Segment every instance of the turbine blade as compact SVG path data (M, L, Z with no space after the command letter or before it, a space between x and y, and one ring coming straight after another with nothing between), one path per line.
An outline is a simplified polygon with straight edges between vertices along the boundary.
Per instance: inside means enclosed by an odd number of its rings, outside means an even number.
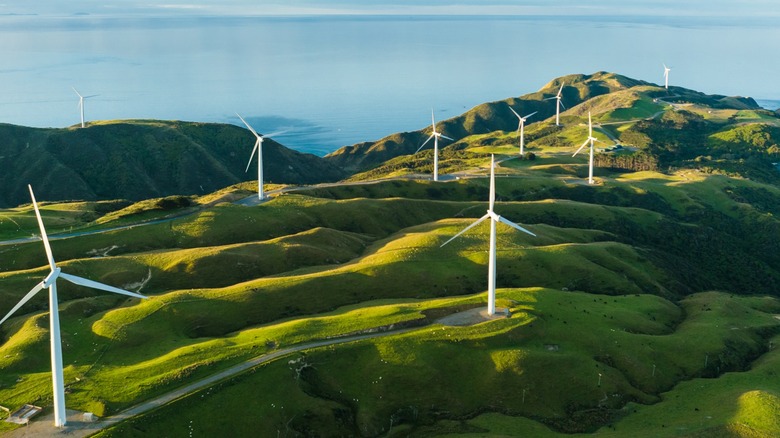
M573 157L575 156L589 143L590 139L586 139L586 141L580 147L572 156Z
M589 129L589 138L592 138L592 125L591 114L589 111L589 125L588 123Z
M92 95L84 96L83 99L86 99L94 97L98 97L99 96L97 93L96 95Z
M431 112L432 122L432 126L435 133L435 124L434 115L434 111L432 108Z
M486 219L490 217L488 213L482 217L471 224L458 233L448 240L441 245L440 247L442 247L449 243L458 237L477 225L482 222Z
M266 134L261 135L262 138L269 138L283 134L289 131L290 130L279 130Z
M56 270L56 265L53 256L52 252L42 219L38 207L31 185L28 184L28 188L30 193L36 216L39 226L41 233L41 237L43 241L49 264L52 270Z
M490 170L489 191L489 202L488 215L493 211L495 200L495 165L494 154L491 154Z
M72 87L73 91L82 99L83 99L83 96L74 88L76 87Z
M252 162L252 160L256 151L258 150L261 139L259 136L255 144L249 159L248 162L245 172L248 172L248 170Z
M510 105L509 108L512 112L513 113L520 119L522 119L522 118Z
M100 283L95 281L76 276L71 275L64 273L60 273L59 277L64 279L74 284L92 288L114 293L144 299L149 298L143 295Z
M557 96L553 96L553 97L542 99L544 100L548 100L557 99Z
M565 110L566 108L561 99L558 99L558 101L562 108L563 107Z
M455 141L455 140L451 138L444 135L440 134L440 137L451 141Z
M535 237L537 236L532 232L520 226L519 225L504 218L502 216L496 215L498 221L505 224L518 230L526 233Z
M0 325L4 322L11 316L21 307L40 291L44 288L44 283L40 282L21 299L6 315L1 321L0 319Z
M557 97L560 97L562 92L562 89L564 85L564 83L562 83L558 93L557 92Z
M415 154L421 150L431 139L435 137L435 134L433 134L416 150Z
M237 113L236 114L250 131L257 137L259 137L259 136L255 130Z
M536 114L539 111L534 111L534 112L523 117L523 119L526 119Z

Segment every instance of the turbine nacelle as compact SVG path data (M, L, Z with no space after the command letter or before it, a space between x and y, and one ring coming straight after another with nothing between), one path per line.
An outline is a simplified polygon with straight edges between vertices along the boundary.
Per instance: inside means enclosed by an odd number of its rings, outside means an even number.
M51 286L59 277L61 273L61 268L57 267L49 273L44 279L41 283L42 288L47 288Z
M432 111L432 125L431 123L432 132L430 136L426 139L424 143L421 144L415 152L415 154L417 153L432 139L438 140L439 138L443 138L452 141L456 141L451 138L446 136L442 133L437 131L436 128L433 110Z
M536 114L539 111L535 111L523 117L518 113L510 106L509 108L516 117L517 117L519 121L518 130L527 120L527 119Z
M491 156L490 190L489 206L485 215L478 219L441 245L442 247L472 228L487 219L491 219L496 222L500 222L533 236L537 236L534 233L510 221L495 213L493 209L495 204L495 166L494 157Z
M543 99L545 100L549 100L556 99L560 101L562 97L562 89L564 85L562 82L561 88L560 86L559 90L555 96L549 98Z
M589 130L587 139L585 141L576 151L572 156L573 157L577 155L582 149L590 143L592 149L592 147L594 142L602 142L593 136L593 132L592 123L591 113L589 112L588 130Z

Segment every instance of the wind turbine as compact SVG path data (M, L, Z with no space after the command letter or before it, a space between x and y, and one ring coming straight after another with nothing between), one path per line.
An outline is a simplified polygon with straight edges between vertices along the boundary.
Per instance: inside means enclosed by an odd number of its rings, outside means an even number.
M495 315L496 261L496 223L501 222L509 226L533 236L537 235L516 224L498 215L494 212L495 194L495 164L493 155L491 155L490 192L489 207L486 214L445 242L440 246L442 247L485 220L490 219L491 226L490 231L489 263L488 272L488 315Z
M588 125L589 131L588 137L578 150L574 153L572 157L576 156L584 147L590 143L589 166L589 171L588 184L594 184L593 176L594 162L594 142L599 140L593 137L591 117L591 113L589 111L589 121Z
M441 133L436 131L434 115L433 108L431 112L432 116L432 134L428 138L418 149L415 154L421 150L431 139L434 139L434 153L433 176L433 181L438 181L438 141L439 137L452 141L455 139L446 136Z
M88 287L105 291L145 299L145 296L87 279L64 273L55 263L49 242L32 188L28 185L35 212L41 233L41 238L43 242L49 265L51 269L50 273L18 302L0 322L0 325L45 287L49 289L50 346L51 350L52 378L55 427L66 426L66 417L64 396L65 392L62 359L62 351L58 310L58 304L56 282L58 278L63 279L77 285Z
M236 114L250 131L255 135L256 141L248 162L245 172L247 172L256 151L258 155L258 196L259 200L263 200L265 197L263 189L263 172L262 149L262 144L265 138L282 133L284 131L279 131L265 135L259 135L237 112Z
M667 67L664 62L663 67L664 65L664 74L663 74L665 82L665 88L668 89L669 75L671 68Z
M519 135L520 141L520 154L523 155L524 153L524 124L527 119L537 113L539 111L536 111L523 117L521 116L510 106L509 108L519 120L519 124L517 130Z
M557 99L556 100L556 126L560 126L559 121L560 108L565 107L562 102L562 89L564 85L563 82L556 96L544 99L545 100Z
M84 106L84 100L93 97L97 96L98 95L83 96L73 87L72 86L73 91L79 96L79 101L78 106L80 110L81 126L83 128L85 127Z

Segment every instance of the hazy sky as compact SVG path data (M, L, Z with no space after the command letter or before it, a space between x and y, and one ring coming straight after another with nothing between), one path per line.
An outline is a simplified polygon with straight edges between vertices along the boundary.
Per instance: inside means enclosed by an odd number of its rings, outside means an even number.
M500 14L533 15L540 14L563 15L675 15L763 17L780 15L780 5L774 0L656 0L652 1L600 0L587 1L579 0L401 0L394 1L382 0L168 0L76 0L69 1L54 0L39 0L32 2L0 2L0 14L72 15L77 14L112 15L132 13L147 15L170 14L243 15L346 14Z

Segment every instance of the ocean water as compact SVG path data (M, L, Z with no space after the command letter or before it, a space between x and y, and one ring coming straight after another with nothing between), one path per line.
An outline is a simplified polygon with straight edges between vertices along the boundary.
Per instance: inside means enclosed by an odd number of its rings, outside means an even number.
M220 17L196 16L142 17L73 15L64 17L0 16L0 122L39 127L63 127L79 123L78 98L71 87L90 97L84 106L87 120L156 118L241 124L234 113L239 112L260 132L283 131L275 140L295 149L322 155L344 145L377 139L394 132L415 130L429 125L431 108L439 120L454 116L478 104L536 91L557 76L606 70L661 84L664 62L672 68L670 83L709 93L751 96L769 106L780 107L780 84L775 77L780 65L777 46L780 30L772 19L611 16L464 17L400 16Z

